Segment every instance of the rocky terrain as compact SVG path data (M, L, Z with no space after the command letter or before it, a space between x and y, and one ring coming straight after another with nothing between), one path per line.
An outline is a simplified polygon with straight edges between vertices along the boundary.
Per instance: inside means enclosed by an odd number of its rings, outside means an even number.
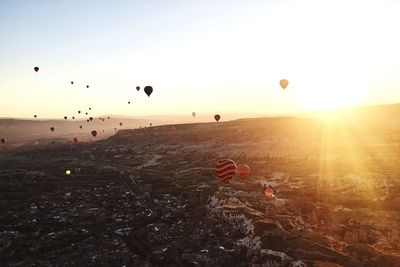
M219 123L171 125L121 131L107 139L89 143L66 144L58 143L35 146L27 145L18 149L3 151L0 155L0 266L284 266L400 266L400 164L400 130L347 127L318 120L283 117L277 118L250 119ZM251 168L251 176L245 180L235 177L229 185L221 186L215 175L215 163L219 159L228 157ZM271 185L276 198L269 200L263 195L263 185ZM72 171L71 175L64 174L67 169Z

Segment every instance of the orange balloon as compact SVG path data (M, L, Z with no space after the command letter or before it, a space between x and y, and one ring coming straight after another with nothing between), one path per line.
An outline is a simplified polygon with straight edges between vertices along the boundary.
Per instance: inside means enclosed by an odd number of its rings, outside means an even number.
M287 87L289 83L288 80L284 79L280 80L280 86L284 89Z
M273 196L273 189L271 188L266 188L264 191L265 196L268 198L272 198Z
M243 179L248 177L250 173L250 169L248 165L244 164L242 164L237 166L237 170L236 172L237 176L238 176Z

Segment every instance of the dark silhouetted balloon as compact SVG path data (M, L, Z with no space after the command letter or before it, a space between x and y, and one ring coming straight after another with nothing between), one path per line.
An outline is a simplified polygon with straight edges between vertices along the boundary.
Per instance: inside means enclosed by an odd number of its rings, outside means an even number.
M91 107L89 107L89 110L91 110Z
M97 133L96 129L95 131L94 129L91 133L93 137L96 137Z
M108 116L108 119L110 119L110 116Z
M223 159L225 160L219 160L216 164L216 168L217 176L220 178L222 183L225 184L229 183L232 178L235 174L237 169L237 167L236 163L232 160L228 159Z
M89 88L89 85L86 85L86 88Z
M74 120L75 118L73 115L72 119Z
M88 112L86 112L85 115L88 115Z
M128 104L130 104L130 101L128 101Z
M80 129L82 129L82 125L80 125Z
M220 120L221 116L217 114L214 116L214 119L218 122Z
M288 80L284 79L280 80L280 86L284 89L287 87L289 83Z
M5 141L5 138L1 138L0 140L2 144L3 143L4 145Z
M150 86L145 86L144 89L145 93L149 96L148 97L152 94L153 90L154 89Z
M50 129L53 133L55 129L54 127L50 127Z
M151 126L152 126L152 123L148 124Z
M89 120L92 121L93 121L93 117L90 117Z
M39 67L34 67L34 71L37 72L39 71Z
M34 115L34 118L37 118L37 115Z
M237 168L236 174L241 178L243 179L248 177L250 173L250 169L248 165L244 164L240 164L242 165L238 165Z
M124 123L120 122L119 125L122 126L123 124Z
M192 112L192 116L195 117L196 116L196 112Z
M140 90L140 86L136 86L136 90L139 91Z
M73 139L73 140L75 143L79 141L78 140L75 136Z
M72 80L71 82L72 86L74 83Z
M64 116L64 119L67 120L67 116Z
M81 112L82 111L78 111L79 115Z
M87 119L87 122L89 122L89 119Z

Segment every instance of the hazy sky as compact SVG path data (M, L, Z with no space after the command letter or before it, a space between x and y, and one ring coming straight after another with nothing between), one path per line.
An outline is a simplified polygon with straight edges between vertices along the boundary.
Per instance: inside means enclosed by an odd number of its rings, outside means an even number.
M75 115L77 110L93 109L93 115L111 114L132 115L180 114L203 113L288 113L316 108L330 108L363 104L400 102L400 0L355 1L351 0L247 1L223 0L141 1L4 1L0 2L0 116L23 117L33 116L58 118ZM135 86L153 85L154 91L149 99L142 90L138 93ZM280 89L279 80L283 78L290 80L286 91ZM40 67L38 74L32 69L36 66Z

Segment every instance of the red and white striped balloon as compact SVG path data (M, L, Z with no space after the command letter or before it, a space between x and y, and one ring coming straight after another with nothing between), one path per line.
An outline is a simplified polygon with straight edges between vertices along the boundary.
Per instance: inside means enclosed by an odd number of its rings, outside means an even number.
M237 167L236 163L232 160L228 159L224 159L217 162L216 167L217 176L220 178L222 183L225 184L229 183L235 174L237 169Z

